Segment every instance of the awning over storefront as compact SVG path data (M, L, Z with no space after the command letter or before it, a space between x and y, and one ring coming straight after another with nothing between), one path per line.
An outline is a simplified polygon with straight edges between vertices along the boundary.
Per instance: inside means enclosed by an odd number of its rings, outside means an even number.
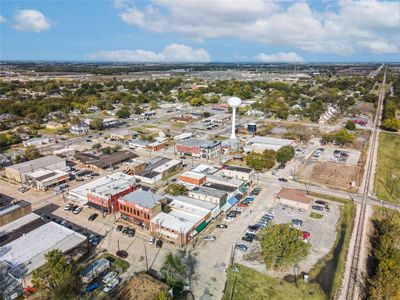
M207 223L208 222L204 221L198 225L195 229L195 231L199 233L200 232L206 227Z

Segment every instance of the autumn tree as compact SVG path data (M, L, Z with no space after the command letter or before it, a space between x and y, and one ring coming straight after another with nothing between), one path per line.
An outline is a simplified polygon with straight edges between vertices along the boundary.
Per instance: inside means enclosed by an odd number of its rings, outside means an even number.
M180 257L169 252L165 258L163 265L160 270L160 272L168 285L175 288L181 288L187 280L188 276L188 269L184 262Z

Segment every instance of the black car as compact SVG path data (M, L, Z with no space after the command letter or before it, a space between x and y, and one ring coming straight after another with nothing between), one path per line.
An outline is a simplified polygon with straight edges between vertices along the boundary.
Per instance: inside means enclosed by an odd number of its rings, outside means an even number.
M325 206L328 204L324 201L320 200L316 200L315 203L321 205Z
M94 214L90 215L88 219L90 221L91 221L95 220L98 216L97 212L96 214L95 212Z
M122 231L122 234L128 234L129 228L130 227L124 227Z
M244 241L249 242L251 243L253 240L254 239L253 236L249 235L246 234L246 235L242 237L243 242Z
M216 227L219 228L224 229L228 227L226 224L217 224Z
M251 225L247 227L249 228L248 229L252 230L256 230L256 231L260 229L260 226L256 225Z
M123 226L122 225L118 225L116 229L117 232L121 232L123 228Z
M226 217L231 218L236 218L237 214L232 212L231 212L227 214Z
M314 205L313 204L312 209L320 211L323 211L323 207L318 205Z
M278 178L278 180L283 182L287 182L289 181L285 178Z
M135 230L133 228L129 228L127 232L128 237L133 237L135 234Z

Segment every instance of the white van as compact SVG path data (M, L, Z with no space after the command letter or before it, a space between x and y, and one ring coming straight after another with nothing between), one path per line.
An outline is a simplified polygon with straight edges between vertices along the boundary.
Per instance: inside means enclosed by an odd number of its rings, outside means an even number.
M111 281L104 287L103 292L108 293L112 291L119 283L119 279L117 278L115 278Z
M118 273L114 271L112 271L108 272L103 278L102 281L105 285L106 284L112 280L115 279L118 274Z

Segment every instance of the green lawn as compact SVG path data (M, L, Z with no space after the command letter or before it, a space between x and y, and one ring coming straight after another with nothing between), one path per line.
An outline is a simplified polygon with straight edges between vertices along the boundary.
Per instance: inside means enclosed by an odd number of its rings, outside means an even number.
M297 288L295 283L290 283L282 279L276 279L261 273L260 273L242 265L238 265L239 272L233 272L232 266L229 267L227 277L227 283L224 295L222 300L228 300L232 299L237 300L260 299L279 300L301 300L326 299L323 293L319 288L318 284L312 283L306 284L301 278L297 282ZM232 289L237 275L235 290Z
M311 212L309 217L315 219L322 219L323 217L323 215L315 212Z
M374 186L377 197L385 201L395 202L395 198L400 198L400 178L392 177L393 173L400 177L400 135L387 132L381 132L379 138L378 157L377 170L375 178L375 184Z
M108 253L106 253L100 257L105 258L107 259L115 265L120 271L124 272L129 268L130 264L126 261L118 257Z

